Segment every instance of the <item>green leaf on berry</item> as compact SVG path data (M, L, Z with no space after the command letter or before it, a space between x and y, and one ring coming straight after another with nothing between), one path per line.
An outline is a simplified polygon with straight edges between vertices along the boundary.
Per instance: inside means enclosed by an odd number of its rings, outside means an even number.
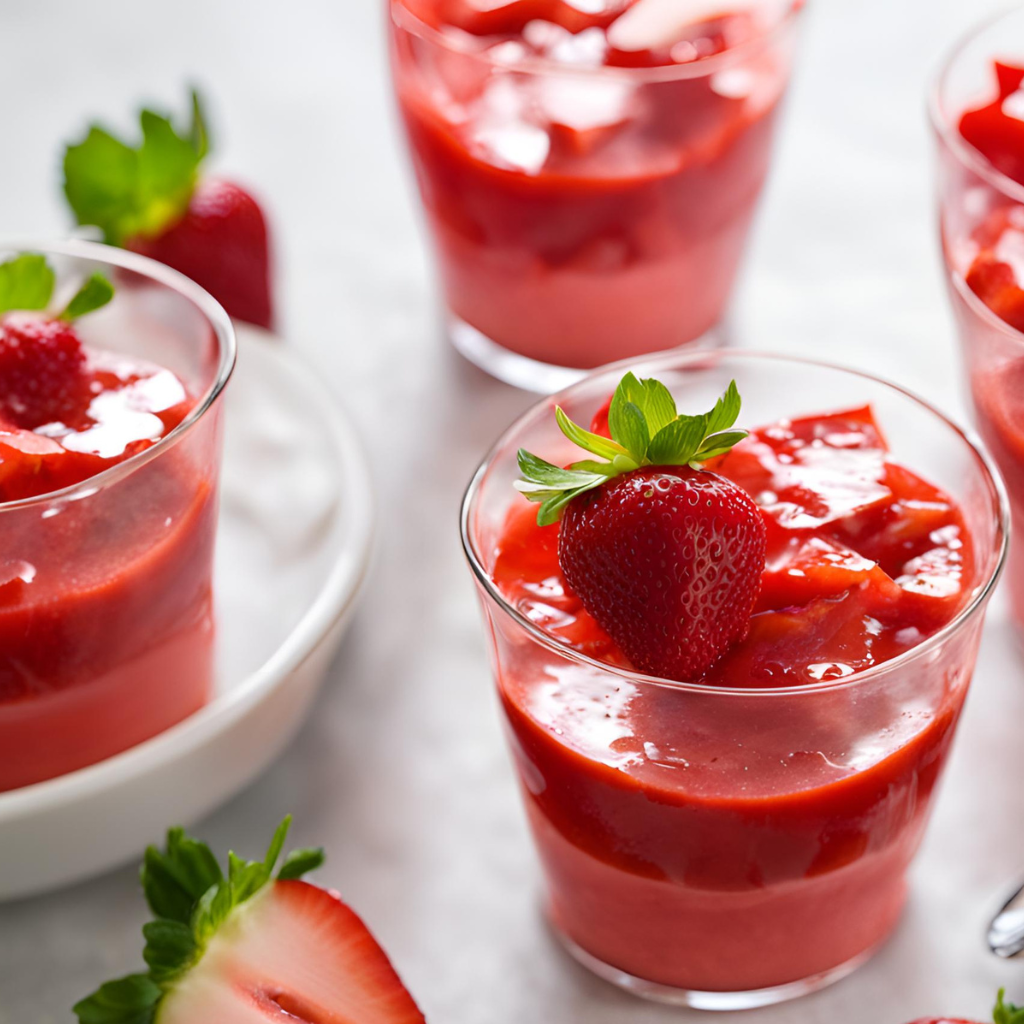
M99 226L107 243L119 245L136 236L153 237L182 216L194 191L199 166L208 150L208 135L197 92L192 91L191 122L184 132L177 131L169 117L149 110L140 112L141 141L135 146L127 144L100 126L93 125L83 141L66 147L64 159L65 194L79 224Z
M73 1010L81 1024L152 1024L156 1008L164 992L145 974L135 974L105 983L93 994L75 1004Z
M45 309L49 303L55 287L55 274L44 255L30 253L24 253L0 263L0 313L18 310L32 311Z
M537 520L541 526L559 521L566 506L575 498L617 476L644 466L687 465L698 469L704 462L724 454L748 435L745 430L733 429L742 405L734 380L709 413L693 416L678 414L674 399L664 384L654 379L641 380L629 372L621 380L609 405L608 422L611 439L589 432L572 421L559 406L555 411L557 425L569 440L597 458L578 461L565 470L521 449L517 454L521 477L514 486L529 500L540 504Z
M1024 1024L1024 1007L1018 1007L1013 1004L1004 1002L1005 990L1000 988L997 998L997 1002L993 1011L993 1018L994 1024Z
M140 875L145 898L155 918L143 926L145 942L143 957L149 969L146 974L137 974L106 983L72 1008L81 1024L152 1024L161 999L201 959L211 939L236 907L253 897L271 881L282 852L291 820L289 815L279 824L262 861L246 861L230 851L226 875L208 846L177 828L169 829L164 850L153 846L147 849ZM277 879L296 879L323 864L323 850L299 849L286 856Z
M278 880L286 880L299 878L304 874L317 869L322 865L325 856L323 848L304 848L292 851L288 854L277 875Z
M110 302L114 294L113 286L105 276L95 271L81 286L60 315L60 319L71 321L96 310Z
M191 92L192 114L189 137L198 160L200 161L209 153L209 135L200 94L196 88L192 88Z

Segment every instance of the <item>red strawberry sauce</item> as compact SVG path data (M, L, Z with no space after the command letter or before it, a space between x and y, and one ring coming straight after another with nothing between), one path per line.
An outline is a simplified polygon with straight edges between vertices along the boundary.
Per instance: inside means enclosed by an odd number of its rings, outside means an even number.
M945 494L891 460L868 408L776 424L756 432L713 467L746 489L762 509L768 529L767 567L750 632L699 681L734 691L713 696L696 688L651 685L555 657L537 644L505 639L498 630L500 687L531 824L547 874L552 920L575 944L612 967L663 985L702 991L752 990L783 984L836 968L879 944L892 929L904 900L904 872L918 845L963 699L970 644L878 683L822 690L820 685L883 664L919 644L953 619L974 587L972 548L961 513ZM565 586L557 559L557 527L537 527L535 507L515 505L494 550L493 579L508 601L553 638L599 661L626 668L625 659ZM929 705L926 680L942 695ZM778 687L796 687L796 694L769 693Z
M562 366L591 367L634 354L675 347L698 337L718 323L729 296L769 161L775 117L788 77L788 43L765 45L721 73L671 75L673 67L693 66L768 35L786 15L784 6L764 24L746 9L705 11L704 19L654 32L649 48L618 41L637 0L506 0L391 0L397 25L408 23L408 12L452 47L424 44L398 27L393 32L396 87L420 187L434 236L448 306L458 317L504 347L533 359ZM629 69L666 72L647 79ZM529 73L540 61L547 71Z
M208 697L212 670L211 568L216 505L212 482L194 467L188 444L178 444L114 483L99 482L96 492L77 492L74 498L13 509L7 503L52 492L88 480L156 443L182 421L195 403L183 384L169 370L86 348L78 377L62 388L60 418L25 430L16 425L20 400L5 389L18 386L0 352L0 503L0 680L0 791L34 783L98 761L158 733L199 708ZM45 384L48 375L40 370L35 379Z

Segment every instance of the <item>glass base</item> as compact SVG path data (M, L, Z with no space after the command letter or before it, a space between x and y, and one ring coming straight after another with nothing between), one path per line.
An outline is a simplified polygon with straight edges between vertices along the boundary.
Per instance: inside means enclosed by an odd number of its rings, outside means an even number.
M447 334L455 349L465 358L495 378L523 390L541 394L552 394L573 384L594 370L566 367L545 363L514 352L497 343L454 314L447 312L445 322ZM720 348L725 344L728 332L724 325L719 324L682 346L685 351ZM640 359L656 353L642 353L635 358Z
M869 960L879 947L874 947L830 970L796 981L776 986L746 991L699 991L660 984L631 975L598 959L578 945L566 935L545 916L550 929L559 942L576 961L602 979L636 996L653 1002L707 1011L736 1011L760 1008L792 1000L812 993L835 983L849 975Z

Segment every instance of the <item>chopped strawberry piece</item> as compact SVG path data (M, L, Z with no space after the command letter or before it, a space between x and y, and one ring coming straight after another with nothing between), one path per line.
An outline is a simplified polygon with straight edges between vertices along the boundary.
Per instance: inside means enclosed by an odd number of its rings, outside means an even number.
M69 322L29 314L9 313L0 321L0 410L6 419L20 427L31 429L53 422L78 420L84 413L89 401L88 382L84 372L85 355L74 328Z
M873 561L835 540L820 536L791 538L782 549L770 554L762 580L761 592L754 610L762 611L804 604L818 597L840 595L853 588L868 586L892 600L898 598L900 592L894 581Z
M535 21L546 21L557 25L575 34L591 27L606 27L627 7L636 0L523 0L442 0L432 3L420 0L409 5L414 9L434 7L435 13L428 13L428 20L435 24L447 24L474 35L485 36L515 36L521 34L526 25Z
M1020 287L1013 269L1009 264L1001 260L990 250L983 250L974 260L966 275L965 280L968 286L993 312L1016 330L1024 331L1024 290Z
M983 106L963 113L959 125L959 130L964 139L982 153L994 167L1016 181L1024 183L1024 121L1020 116L1020 89L1024 76L1024 69L998 62L994 66L998 89L998 98ZM1008 104L1014 104L1014 109L1008 109Z

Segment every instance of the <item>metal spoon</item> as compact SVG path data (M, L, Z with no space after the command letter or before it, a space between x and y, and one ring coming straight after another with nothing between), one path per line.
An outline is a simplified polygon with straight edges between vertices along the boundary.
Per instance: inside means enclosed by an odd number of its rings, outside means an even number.
M992 952L1001 958L1013 958L1024 952L1024 885L1022 885L1010 898L993 920L988 931L987 940Z

